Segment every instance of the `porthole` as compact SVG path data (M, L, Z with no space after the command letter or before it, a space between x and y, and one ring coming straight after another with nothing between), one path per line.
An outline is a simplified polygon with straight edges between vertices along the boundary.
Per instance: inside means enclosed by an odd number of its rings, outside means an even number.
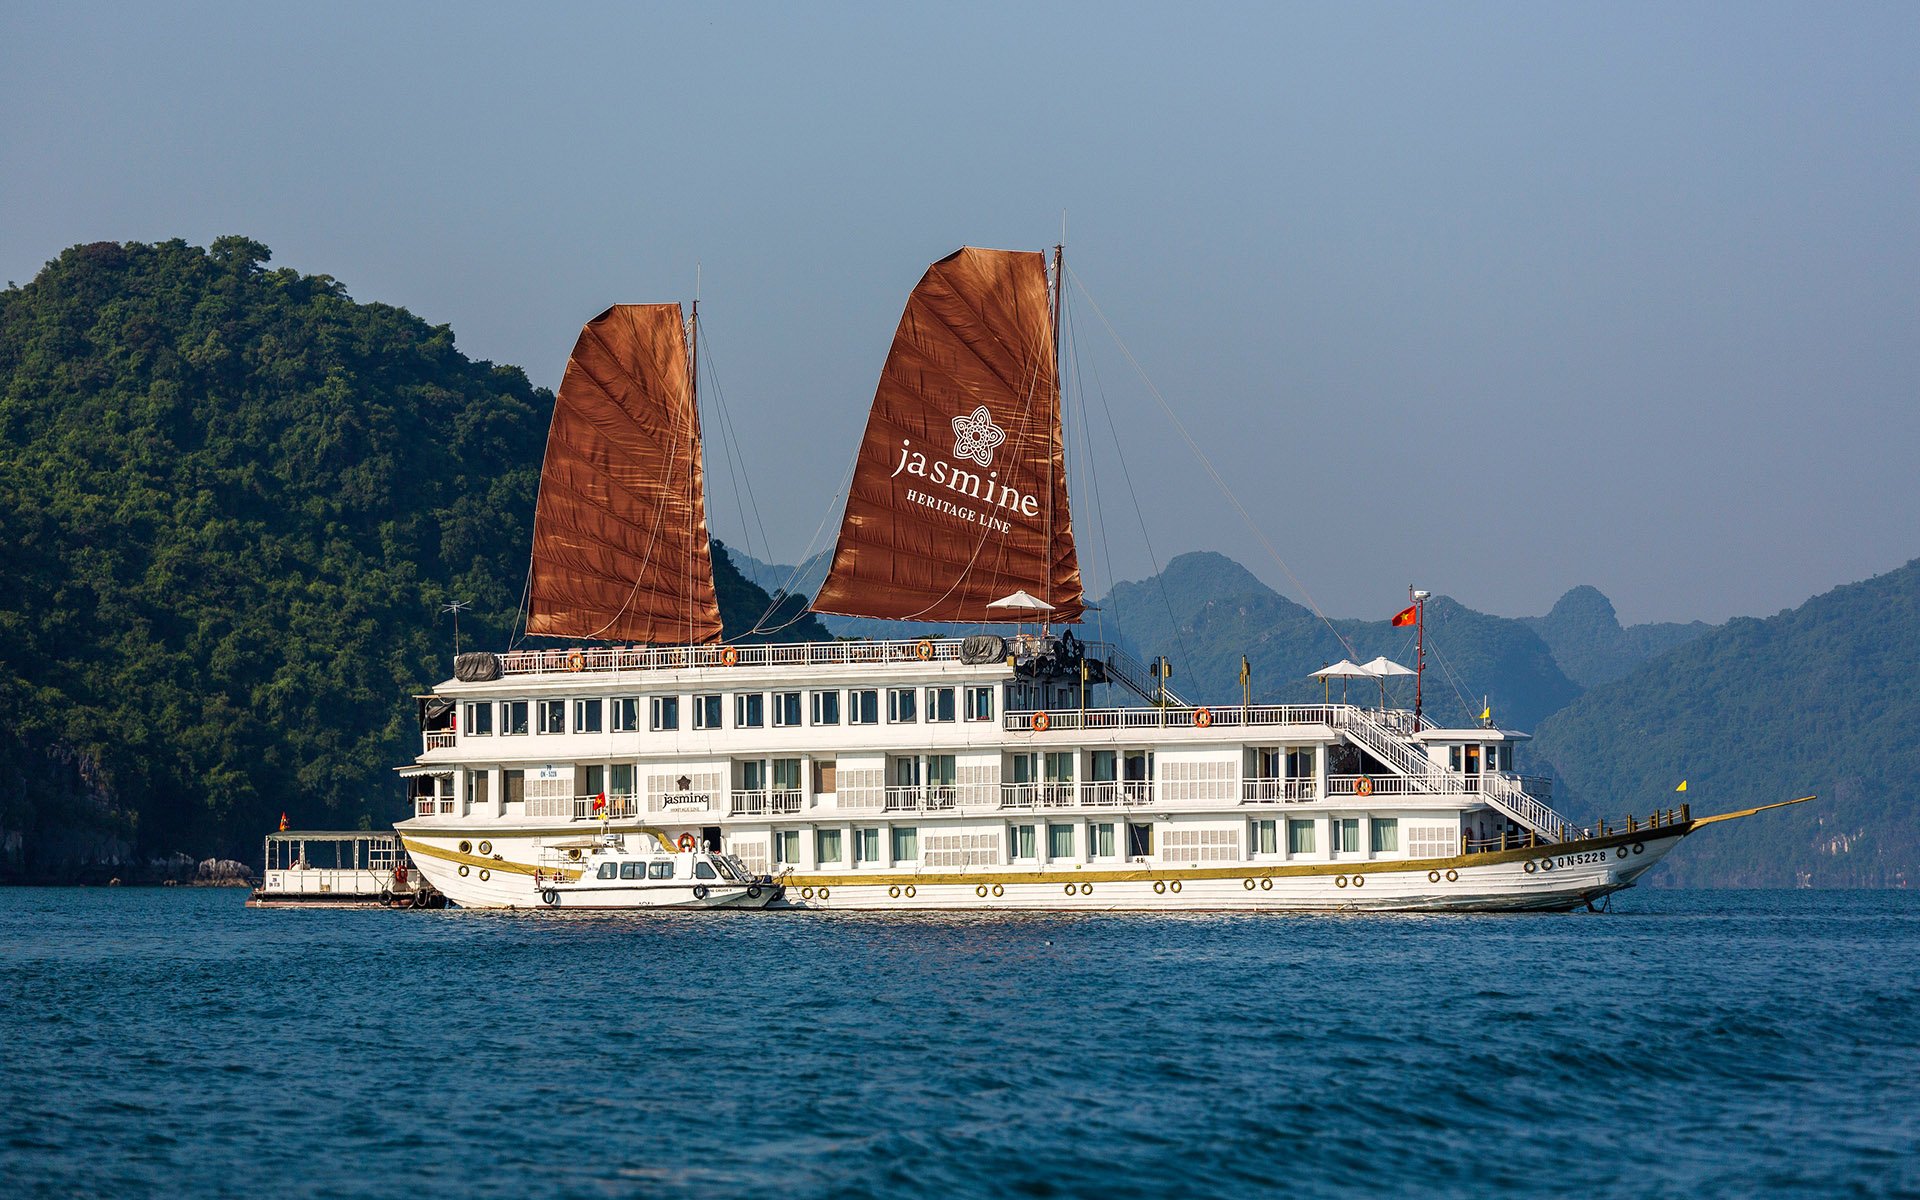
M890 898L899 898L901 894L901 889L897 884L889 887L888 893Z
M1004 893L1004 887L997 883L992 886L992 893L995 898L1003 897Z
M1065 894L1072 896L1077 894L1078 888L1076 884L1070 882L1064 885Z
M826 900L829 895L829 887L823 886L818 889L818 897L822 900Z
M484 854L491 853L492 849L490 841L483 840L479 844L479 853Z
M577 848L568 850L568 858L572 861L579 861L581 857L581 851Z
M1365 881L1363 875L1355 874L1352 878L1351 882L1353 887L1358 888L1364 886Z
M1271 891L1273 886L1271 877L1263 877L1260 882L1261 889Z
M484 882L490 880L490 870L483 868L479 871L478 877L480 881Z
M1178 880L1174 880L1169 885L1171 891L1177 894L1182 890L1182 883Z
M1163 894L1166 890L1166 885L1164 881L1155 881L1153 885L1153 889L1156 894Z
M1083 895L1090 895L1093 890L1092 883L1085 883L1081 885L1081 890Z
M1439 870L1429 870L1428 875L1429 883L1436 883L1440 882L1441 876Z
M1446 874L1447 882L1457 882L1459 877L1457 869L1449 869Z
M976 888L976 896L980 898L985 898L988 894L988 889L986 885L978 885Z
M1340 875L1335 878L1336 887L1344 888L1348 886L1348 881L1346 875Z
M1255 889L1256 885L1256 881L1252 878L1248 878L1242 881L1245 890L1251 891Z
M916 887L913 885L907 885L904 890L904 895L908 898L913 898L916 894Z
M465 877L469 875L469 867L463 864L458 867L458 876Z
M801 898L804 900L809 900L813 898L814 890L811 886L805 886L800 889Z
M471 852L472 846L471 842L463 840L458 843L458 851L463 854Z

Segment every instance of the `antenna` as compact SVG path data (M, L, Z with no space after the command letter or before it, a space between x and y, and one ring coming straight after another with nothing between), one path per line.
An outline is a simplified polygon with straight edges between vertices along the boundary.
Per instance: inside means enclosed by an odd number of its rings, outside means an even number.
M458 619L459 613L470 608L472 602L467 600L456 600L445 604L440 611L452 614L453 620L454 649L455 657L459 656L459 638Z

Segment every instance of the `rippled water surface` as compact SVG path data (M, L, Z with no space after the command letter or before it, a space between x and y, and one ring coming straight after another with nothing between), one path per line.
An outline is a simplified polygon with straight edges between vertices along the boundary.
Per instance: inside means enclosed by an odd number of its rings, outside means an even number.
M890 919L786 913L632 917L244 910L239 891L117 890L0 891L0 1172L11 1194L701 1196L1337 1194L1874 1195L1920 1191L1920 902L1907 893L1628 892L1609 915L1444 918L1071 916Z

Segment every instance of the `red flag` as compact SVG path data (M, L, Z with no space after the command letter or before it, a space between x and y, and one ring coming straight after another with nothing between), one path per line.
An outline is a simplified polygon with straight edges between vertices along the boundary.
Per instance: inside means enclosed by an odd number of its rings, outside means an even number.
M1417 606L1410 606L1393 616L1391 620L1391 626L1398 627L1417 624L1418 620Z

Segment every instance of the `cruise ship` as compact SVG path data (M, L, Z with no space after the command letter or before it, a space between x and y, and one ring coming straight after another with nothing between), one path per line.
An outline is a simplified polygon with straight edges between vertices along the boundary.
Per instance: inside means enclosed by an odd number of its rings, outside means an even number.
M583 845L711 852L770 888L773 909L928 910L1572 910L1633 884L1694 829L1755 811L1696 817L1683 805L1578 828L1554 812L1548 782L1515 773L1514 749L1527 735L1491 723L1434 727L1419 709L1345 703L1208 705L1188 702L1122 647L1072 632L1086 608L1069 512L1059 399L1060 255L965 248L932 265L909 297L875 395L829 572L812 605L817 612L947 624L968 636L795 642L725 640L715 598L704 502L696 375L697 322L674 304L614 306L583 329L557 397L536 512L525 633L563 644L457 656L454 676L417 699L422 752L403 768L414 814L396 828L422 875L460 907L539 910L555 904L553 882L584 874ZM1383 660L1344 672L1363 677L1402 670ZM1423 637L1423 595L1401 616Z

